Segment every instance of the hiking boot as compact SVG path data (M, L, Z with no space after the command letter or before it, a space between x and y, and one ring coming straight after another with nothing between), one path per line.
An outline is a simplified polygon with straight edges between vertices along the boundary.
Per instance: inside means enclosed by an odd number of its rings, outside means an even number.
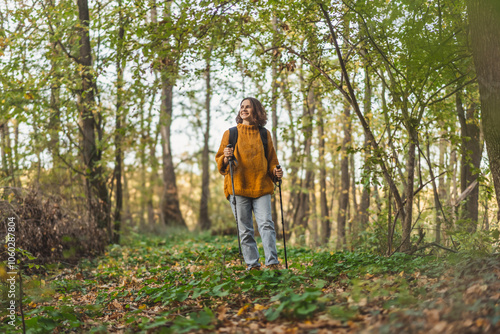
M253 266L255 267L250 267L245 270L249 271L254 270L259 271L261 270L260 266Z
M277 270L281 269L279 265L280 264L270 264L272 265L267 265L267 268L271 270Z

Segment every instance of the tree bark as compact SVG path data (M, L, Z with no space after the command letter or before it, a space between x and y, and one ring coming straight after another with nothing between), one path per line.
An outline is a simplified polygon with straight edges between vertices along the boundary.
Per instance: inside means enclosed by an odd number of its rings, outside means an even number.
M119 16L119 21L116 63L117 73L116 113L115 118L116 125L115 132L115 178L116 184L114 222L114 227L113 242L118 244L120 240L120 233L122 221L123 199L122 174L123 170L122 164L123 162L122 143L123 131L125 130L122 124L123 112L123 88L124 84L123 79L123 42L125 30L124 27L122 11L122 0L118 0Z
M478 80L481 104L481 117L486 145L496 196L498 207L500 208L500 96L500 68L498 65L498 59L500 59L500 30L500 3L496 0L467 0L467 13L468 11L472 51ZM500 209L497 211L497 221L500 220Z
M339 206L337 220L337 242L336 249L339 250L345 249L346 245L346 228L347 208L349 200L349 190L350 186L349 171L349 156L347 150L348 146L351 142L351 137L350 106L348 103L344 103L344 111L342 120L344 137L340 151L342 155L341 164L341 187L339 199Z
M480 131L476 108L473 102L467 109L467 112L464 111L462 100L460 94L456 93L456 108L461 127L461 165L460 174L461 192L465 191L469 185L477 179L481 158ZM479 188L477 185L464 201L460 217L465 224L469 232L475 232L477 228L479 209Z
M206 69L206 97L205 101L206 119L206 123L204 137L204 145L202 155L202 191L200 205L199 219L198 224L201 230L209 230L212 224L209 216L208 207L208 203L210 195L209 182L209 150L210 110L211 90L210 73L211 75L210 60L212 48L211 46L208 51Z
M320 101L318 101L317 123L318 123L319 151L319 158L320 178L319 182L320 188L320 211L321 231L319 243L324 244L328 243L331 233L331 221L329 215L329 211L326 192L326 175L325 152L325 146L324 115L324 110L322 106Z
M304 104L303 115L304 149L305 165L304 163L305 175L305 179L304 186L298 191L298 204L296 207L294 218L294 223L296 224L299 243L303 243L303 238L307 229L310 212L310 202L309 193L313 187L313 180L312 159L311 151L312 141L312 122L315 109L315 99L314 88L310 87L307 97L307 103Z
M272 67L272 84L271 86L272 90L271 94L272 102L271 100L272 123L272 134L273 144L277 153L278 153L278 141L277 134L278 120L277 113L278 91L278 79L277 58L273 56ZM277 210L277 197L272 195L272 216L273 222L277 223L278 219ZM274 33L273 47L277 46L276 45L276 40L278 32L277 25L277 17L273 16L272 22L273 26L273 35Z
M370 188L369 183L363 183L363 188L359 210L359 218L356 220L359 220L359 231L361 232L365 231L368 227L369 220L369 216L368 212L370 205ZM370 74L367 66L365 66L365 79L364 102L364 113L367 118L367 123L370 124L371 106L372 95L372 91L370 79ZM364 151L365 175L368 168L367 164L370 156L371 146L369 138L365 132L364 137Z
M442 210L441 203L445 202L446 195L446 191L445 178L444 173L438 177L438 193L440 201L439 205ZM444 222L444 218L442 212L438 212L436 206L436 237L435 239L436 243L441 244L441 235L442 223ZM444 158L445 160L446 149L445 140L442 138L440 138L439 147L439 164L440 168L444 167L445 163Z
M94 94L95 85L92 66L92 53L89 34L89 26L90 22L88 4L88 0L78 0L80 41L78 63L82 65L81 78L81 88L78 92L78 105L80 113L80 118L82 138L82 152L84 165L87 167L86 178L88 200L90 204L89 211L93 214L99 228L107 230L109 240L111 240L111 233L110 204L108 190L106 186L104 172L100 163L102 150L97 142L96 131L99 131L100 121L95 117L100 117L99 112L96 108Z
M161 213L161 217L164 224L171 227L187 228L180 209L178 195L178 189L176 183L176 178L171 149L171 129L173 105L173 97L174 77L177 72L177 65L174 59L166 58L162 60L163 67L161 69L161 83L162 87L161 94L160 119L161 124L160 131L162 142L163 181L164 185L162 197L160 205ZM167 1L165 11L165 19L169 20L171 15L170 9L172 2ZM154 18L156 21L156 9Z

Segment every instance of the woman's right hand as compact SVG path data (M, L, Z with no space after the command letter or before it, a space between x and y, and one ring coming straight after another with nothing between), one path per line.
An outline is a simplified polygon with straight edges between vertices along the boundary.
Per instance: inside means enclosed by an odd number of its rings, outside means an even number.
M224 150L224 163L227 164L229 163L229 158L233 156L233 148L225 147Z

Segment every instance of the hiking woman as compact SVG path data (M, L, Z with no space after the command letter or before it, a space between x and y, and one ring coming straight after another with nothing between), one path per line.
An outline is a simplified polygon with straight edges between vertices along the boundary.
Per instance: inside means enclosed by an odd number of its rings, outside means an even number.
M276 234L271 211L271 195L274 190L273 180L283 177L283 170L276 168L279 164L269 131L260 129L267 123L267 115L260 101L251 97L242 100L236 120L237 126L237 138L234 148L228 148L230 137L230 130L225 131L218 151L216 155L216 160L219 172L224 176L224 194L231 204L233 212L237 218L243 256L248 269L260 269L259 254L254 234L252 210L255 217L262 240L265 256L265 265L271 268L277 268L279 263L276 246ZM233 195L231 179L229 169L229 158L234 157L237 162L233 170L234 188L236 196L236 209L233 203ZM267 152L264 152L264 144L262 138L265 134L267 138Z

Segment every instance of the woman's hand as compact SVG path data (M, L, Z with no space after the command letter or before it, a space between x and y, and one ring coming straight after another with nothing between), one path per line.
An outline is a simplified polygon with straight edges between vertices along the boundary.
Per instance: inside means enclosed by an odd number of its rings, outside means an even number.
M279 168L281 169L274 168L273 173L277 178L281 179L283 176L283 169Z
M229 158L233 156L233 152L234 150L233 148L225 147L224 150L224 163L227 165L229 162Z

